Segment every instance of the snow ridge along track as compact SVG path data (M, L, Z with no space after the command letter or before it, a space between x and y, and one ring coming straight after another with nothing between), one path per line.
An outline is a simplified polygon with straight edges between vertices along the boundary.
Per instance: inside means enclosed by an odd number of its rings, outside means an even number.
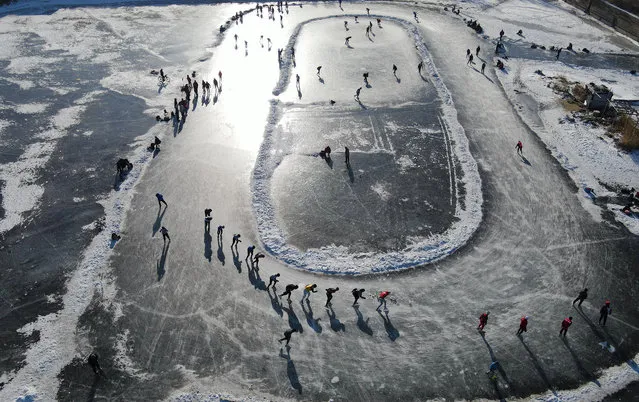
M445 232L427 237L417 238L403 250L386 252L370 252L352 253L344 246L329 246L302 251L287 243L286 236L278 224L272 199L270 182L274 172L285 156L273 149L273 136L279 122L283 106L280 101L272 101L270 115L253 174L252 185L252 195L258 230L265 249L283 262L295 268L319 273L345 275L360 275L407 269L441 260L463 246L477 229L482 219L482 205L481 182L476 161L472 157L464 130L457 119L457 112L450 93L441 79L428 50L417 27L405 20L394 17L370 15L401 25L413 39L419 56L424 62L424 76L429 77L442 103L441 116L451 150L462 174L458 178L464 185L463 200L457 200L455 211L455 220ZM292 63L290 50L295 44L304 25L315 21L345 17L335 16L307 20L296 27L284 51L280 78L273 91L276 96L284 92L290 80Z

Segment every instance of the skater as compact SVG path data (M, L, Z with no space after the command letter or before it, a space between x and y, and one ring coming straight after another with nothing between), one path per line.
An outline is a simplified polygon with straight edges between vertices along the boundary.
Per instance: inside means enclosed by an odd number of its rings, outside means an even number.
M414 19L417 20L418 20L418 16L416 11L413 11Z
M311 292L312 293L316 293L317 291L316 292L317 285L315 284L309 284L305 286L302 299L301 299L300 303L303 303L305 299L306 300L309 300Z
M358 289L356 288L352 290L352 294L354 297L354 299L353 306L357 304L359 299L366 299L363 295L363 294L365 291L365 289Z
M556 60L558 60L562 50L562 48L559 48L556 55Z
M164 82L166 78L165 73L164 75L163 69L160 69L160 75L162 82Z
M345 45L348 47L350 47L350 42L349 42L352 37L353 36L349 36L345 38Z
M484 74L485 66L486 68L486 63L484 62L483 61L481 68L481 73Z
M317 75L320 76L320 71L322 67L323 66L318 66L317 69Z
M298 331L298 330L294 328L295 329L290 329L284 332L284 337L281 339L279 339L280 344L283 340L286 340L286 345L288 345L291 338L292 333L294 333Z
M348 167L350 164L350 151L348 147L345 147L345 162Z
M356 16L354 17L355 23L359 23L358 20L358 16Z
M104 373L101 368L98 359L98 355L94 352L88 356L88 357L87 361L90 366L92 369L95 375L104 375Z
M471 53L470 49L467 49L466 56L467 60L471 54Z
M226 226L221 225L217 227L217 237L220 238L223 236L223 231L225 227Z
M380 303L376 310L379 311L383 304L385 312L386 311L388 311L386 303L386 297L392 292L388 291L383 291L379 293L378 299Z
M490 312L485 312L487 313L482 313L479 318L479 324L477 328L480 332L484 332L484 328L487 323L488 317Z
M521 141L518 141L518 143L516 145L517 154L522 155L523 155L523 145Z
M369 85L368 80L369 74L370 73L367 72L363 73L364 82L367 86Z
M299 90L300 87L300 78L299 74L296 74L296 85Z
M580 292L577 297L572 303L574 305L578 300L579 302L578 307L580 307L584 300L587 299L588 295L588 288L586 288Z
M161 208L163 202L166 208L168 205L164 199L163 195L159 193L156 193L156 197L158 201L159 207Z
M330 146L326 146L324 150L324 154L326 159L330 159L331 150Z
M240 237L242 236L239 234L234 234L232 238L232 241L231 248L235 246L237 249L237 247L241 241Z
M470 53L467 63L467 65L474 64L473 57L472 53L471 55Z
M265 257L266 256L262 253L257 253L254 258L254 262L256 270L257 269L259 269L259 260Z
M610 306L610 301L606 300L604 305L601 307L600 312L599 324L603 326L605 326L609 314L611 314L612 310ZM603 323L602 325L602 321L603 319Z
M360 102L360 93L362 89L362 87L359 87L356 91L355 96L354 96L357 102Z
M420 61L418 64L418 73L420 73L421 74L423 67L424 64L423 61Z
M326 289L326 293L327 299L325 306L327 309L329 305L332 305L331 302L334 293L338 291L339 291L339 287L335 288L330 288Z
M166 243L167 238L170 244L171 240L169 234L168 229L166 229L163 225L160 230L163 236L163 241Z
M367 8L366 7L367 15L370 16L370 10L371 9Z
M476 51L476 55L477 57L480 51L480 46L477 46Z
M286 286L285 290L286 291L278 296L281 297L285 295L289 296L287 298L287 299L290 303L290 298L292 291L293 291L299 288L299 286L294 284L290 284Z
M218 80L214 78L214 86L215 92L217 95L218 91L218 86L219 88Z
M503 28L500 32L500 41L502 41L504 34Z
M523 316L520 320L520 325L518 330L517 333L518 336L522 334L523 332L527 332L528 316Z
M346 31L347 31L349 30L348 25L348 21L344 21L344 26Z
M245 39L244 44L245 42L245 50L247 50L248 44L248 43Z
M396 77L397 67L394 63L392 69L393 71L393 73Z
M253 258L253 254L256 246L252 245L248 247L247 248L247 255L245 259L246 260L250 259L249 258L249 257Z
M568 329L572 324L572 317L568 317L563 320L561 324L561 329L559 335L561 336L563 332L564 337L565 337Z
M210 224L212 220L211 214L212 210L210 209L205 209L205 231L208 232L210 231Z
M193 83L193 89L195 96L196 99L198 96L198 83L196 79Z
M270 276L269 279L269 283L266 288L269 289L272 284L275 292L276 284L278 283L278 279L280 275L281 274L277 273L275 274Z

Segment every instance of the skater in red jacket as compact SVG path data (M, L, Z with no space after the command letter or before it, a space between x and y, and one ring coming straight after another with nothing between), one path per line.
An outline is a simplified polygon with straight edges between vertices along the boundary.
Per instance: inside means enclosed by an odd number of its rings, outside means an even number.
M489 313L490 312L484 312L486 313L482 313L479 318L479 324L477 328L479 331L483 331L488 319Z

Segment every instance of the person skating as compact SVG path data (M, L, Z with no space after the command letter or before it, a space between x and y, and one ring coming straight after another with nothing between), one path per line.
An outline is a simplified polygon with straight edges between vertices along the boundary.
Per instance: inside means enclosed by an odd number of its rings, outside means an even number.
M355 16L354 19L355 23L359 23L358 20L358 16Z
M568 329L572 324L572 317L568 317L564 319L561 324L561 329L559 335L561 336L563 332L564 337L565 337Z
M166 208L168 205L164 199L163 195L159 193L156 193L156 197L158 201L159 207L161 208L163 202Z
M296 74L296 86L299 91L300 85L300 78L299 74Z
M349 30L348 25L348 21L344 21L344 27L347 32Z
M423 61L420 61L418 64L418 73L420 73L421 74L423 67L424 64Z
M349 36L345 38L345 44L346 46L350 46L350 42L349 42L352 37L353 36Z
M367 8L366 7L367 15L370 16L370 10L371 9Z
M354 97L359 103L360 99L360 93L362 89L362 87L359 87L356 91L355 95L354 96Z
M248 247L247 248L247 254L245 259L253 258L253 254L256 246L252 245Z
M395 75L396 75L397 69L397 67L394 63L392 67L393 73Z
M90 366L92 369L95 375L104 375L104 373L100 366L98 359L98 355L94 352L88 356L88 357L87 361Z
M599 324L603 326L605 326L609 314L611 314L612 310L610 306L610 301L606 300L603 306L601 307L600 312ZM602 321L603 319L603 323L602 325Z
M285 340L286 340L286 345L288 345L290 341L292 333L298 332L298 330L294 328L295 329L290 329L284 332L284 336L281 340L280 338L279 341L280 343Z
M204 214L205 212L205 229L208 233L210 230L210 224L212 220L211 214L212 210L212 209L208 208L210 209L205 209Z
M352 294L354 298L353 306L357 304L359 299L366 299L363 295L363 294L365 291L365 289L358 289L356 288L352 290Z
M160 76L162 81L164 82L166 78L165 73L164 75L163 69L160 69Z
M322 67L323 66L318 66L317 69L317 75L320 76L320 71Z
M242 240L240 239L241 235L239 234L234 234L232 239L231 248L235 246L237 249L237 247Z
M171 240L169 234L168 229L166 229L163 225L160 230L163 236L163 241L166 242L168 238L169 243Z
M482 313L479 318L479 324L477 328L478 330L483 332L484 328L487 323L488 317L490 312L484 312L486 313Z
M517 154L522 155L523 155L523 145L521 141L518 141L516 145Z
M414 19L417 20L418 18L417 12L415 11L413 11Z
M385 312L386 311L388 311L386 303L386 299L388 295L389 296L391 292L389 291L383 291L378 295L378 299L380 303L377 308L376 310L379 311L383 304Z
M470 54L468 58L467 65L474 64L473 58L475 57L471 54Z
M331 301L335 292L339 291L339 287L335 288L330 288L326 289L326 294L327 300L325 306L325 307L329 307L327 306L331 305Z
M579 302L578 307L580 307L584 300L586 300L588 296L588 288L585 288L585 289L581 291L572 303L574 305L578 300Z
M471 54L471 53L470 49L467 49L466 54L466 58L468 59Z
M486 65L485 61L484 63L483 61L481 68L481 73L484 74L485 69Z
M223 231L225 227L224 225L221 225L217 227L217 237L220 238L223 236Z
M520 320L520 325L516 335L519 335L523 333L523 332L527 332L528 316L523 316Z
M255 269L259 268L259 260L265 257L266 256L262 253L257 253L254 258Z
M500 32L500 41L502 40L504 35L504 31L502 29Z
M556 59L558 60L562 50L562 48L559 48L556 55Z
M294 284L290 284L286 286L285 290L286 291L278 296L281 297L282 297L286 295L288 296L287 299L290 303L291 300L290 299L292 291L293 291L299 288L299 286Z
M476 51L476 55L477 57L480 51L480 46L477 46Z
M302 299L301 299L300 303L303 303L305 299L306 300L309 300L311 292L312 293L316 293L317 291L316 292L317 285L315 284L309 284L305 286Z
M276 286L277 282L278 284L278 279L280 275L281 274L277 273L275 274L270 276L269 279L269 283L266 288L269 289L272 284L273 286L273 288L275 292Z
M196 79L193 83L193 89L195 96L196 99L198 96L198 83Z
M347 166L350 165L350 151L348 147L345 147L345 162Z

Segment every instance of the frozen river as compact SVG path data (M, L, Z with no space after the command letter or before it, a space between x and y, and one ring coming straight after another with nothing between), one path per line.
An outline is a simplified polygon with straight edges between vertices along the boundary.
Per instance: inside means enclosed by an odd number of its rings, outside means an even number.
M570 396L569 389L585 385L594 400L630 382L628 375L610 378L635 357L638 317L633 301L639 239L617 224L595 221L578 200L574 184L537 136L522 122L497 81L489 52L479 54L488 63L485 76L466 66L465 49L493 46L441 8L418 7L419 22L406 5L370 4L371 17L361 3L292 5L270 21L252 11L220 36L217 29L236 11L254 6L222 5L68 9L49 14L3 16L2 65L9 76L0 82L2 99L3 183L13 183L24 200L41 192L32 209L55 212L54 216L28 215L16 207L3 209L1 217L16 215L15 226L4 232L0 261L11 268L2 273L4 314L0 374L0 400L33 394L45 399L202 399L213 393L278 400L406 400L528 397L532 394ZM222 92L194 102L182 129L152 119L178 97L181 78L192 71L209 82L222 70ZM280 272L279 293L286 284L316 283L321 290L302 305L298 289L290 305L265 289L269 275ZM134 161L134 171L113 191L113 161L125 155ZM107 378L96 379L84 361L91 350L98 353ZM597 326L598 310L605 299L612 299L615 310L606 328ZM389 314L375 312L374 292L390 290ZM245 258L250 243L268 255L255 270ZM484 372L494 358L502 364L497 383L491 383ZM561 320L570 314L575 318L566 340L557 337ZM530 315L529 331L521 339L514 336L520 316ZM322 275L308 271L363 274L382 270L416 267L402 272L361 275ZM475 330L480 312L491 311L485 337ZM592 294L579 310L570 303L584 286ZM276 342L288 328L296 328L289 351ZM172 80L162 89L150 70L163 68ZM352 308L351 288L365 288L366 300ZM156 157L144 149L156 134L163 141ZM324 288L339 287L330 309L325 309ZM25 123L30 135L17 128L20 110L33 111ZM203 210L213 208L212 232L203 229ZM314 155L327 144L333 148L331 162ZM101 215L98 200L104 209L103 232L90 223ZM110 250L110 231L121 232L123 239ZM168 227L172 241L166 246L157 229ZM524 141L525 160L515 155L514 143ZM234 233L243 234L237 252L229 246ZM156 192L163 193L169 208L158 210ZM27 42L42 46L32 55L19 44ZM351 148L350 167L344 163L343 146ZM598 345L604 340L616 346L614 354ZM363 28L371 21L375 37L367 38ZM276 62L278 48L285 49L282 67ZM215 239L217 225L225 225L223 238ZM427 61L422 77L416 69L419 60ZM66 234L55 224L73 222ZM363 83L362 73L369 72L369 89ZM41 155L27 152L40 143ZM290 59L290 48L296 49L295 67ZM352 97L361 86L360 104Z

